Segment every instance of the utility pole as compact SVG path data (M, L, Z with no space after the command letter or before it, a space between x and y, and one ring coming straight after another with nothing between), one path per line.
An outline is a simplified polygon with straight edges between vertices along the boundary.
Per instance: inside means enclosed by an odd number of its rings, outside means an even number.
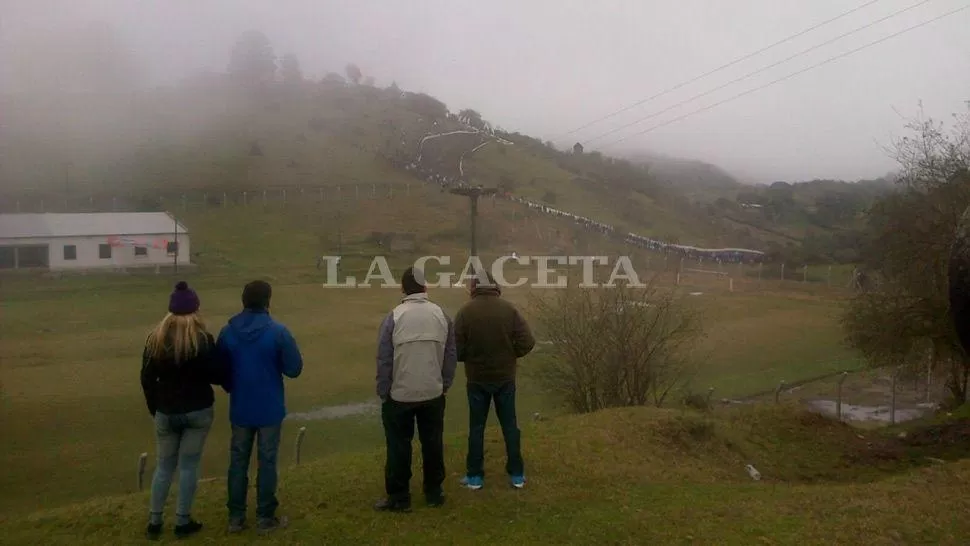
M336 211L337 217L337 227L338 249L338 257L342 256L342 238L341 223L342 225L340 207L338 206Z
M487 195L493 195L497 192L497 188L485 188L479 186L475 187L468 187L454 188L449 191L454 194L468 196L470 204L470 226L471 232L470 245L470 257L477 256L477 223L478 201L480 196Z
M179 251L178 232L178 226L179 226L176 215L173 213L172 217L174 221L174 243L175 247L174 256L174 272L177 276L178 272L178 255Z

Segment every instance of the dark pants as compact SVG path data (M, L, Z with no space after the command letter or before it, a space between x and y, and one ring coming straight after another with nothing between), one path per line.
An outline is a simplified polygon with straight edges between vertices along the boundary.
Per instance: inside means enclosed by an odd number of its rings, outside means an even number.
M228 507L230 519L244 519L246 514L249 468L254 440L256 440L258 469L257 478L256 513L258 518L273 518L279 504L276 495L278 474L277 463L281 432L281 425L256 428L241 427L233 425L230 450L230 462L228 474Z
M467 464L467 477L484 477L484 434L491 403L494 399L496 414L503 433L506 449L506 472L511 476L524 475L524 464L521 452L521 435L517 424L515 404L515 395L516 389L514 380L503 383L467 383L467 390L469 409L469 430Z
M423 489L427 498L432 499L439 497L442 493L442 486L445 476L443 448L443 437L445 396L424 402L404 403L388 399L382 406L382 420L385 433L387 452L385 471L385 487L388 498L396 502L410 502L410 484L412 459L412 443L416 421L422 451L423 465Z

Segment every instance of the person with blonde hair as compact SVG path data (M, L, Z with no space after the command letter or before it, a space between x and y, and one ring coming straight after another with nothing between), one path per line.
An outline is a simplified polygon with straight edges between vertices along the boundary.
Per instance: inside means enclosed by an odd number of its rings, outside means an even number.
M170 297L168 313L150 333L146 341L142 359L141 382L148 409L154 420L157 445L157 463L151 487L149 523L146 532L147 538L157 540L162 534L163 510L176 468L180 470L174 534L179 539L199 532L203 525L190 517L198 480L198 470L205 441L213 421L214 394L211 384L226 386L228 379L228 365L218 354L214 338L207 330L198 312L200 304L197 294L183 281L178 283Z

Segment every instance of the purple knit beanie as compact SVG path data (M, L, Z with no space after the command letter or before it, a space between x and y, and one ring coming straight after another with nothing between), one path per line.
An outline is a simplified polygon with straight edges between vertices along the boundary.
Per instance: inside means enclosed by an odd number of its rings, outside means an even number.
M175 287L175 291L171 294L168 311L176 315L189 315L197 312L200 306L200 301L195 291L190 288L185 281L179 281Z

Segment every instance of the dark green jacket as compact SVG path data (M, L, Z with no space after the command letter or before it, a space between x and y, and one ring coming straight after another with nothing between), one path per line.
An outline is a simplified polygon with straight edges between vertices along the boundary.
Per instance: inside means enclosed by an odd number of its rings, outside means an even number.
M517 359L525 356L534 348L535 342L528 325L515 306L500 297L500 290L496 287L482 287L474 288L472 299L458 311L455 321L455 337L459 362L464 362L468 383L500 383L515 380Z

